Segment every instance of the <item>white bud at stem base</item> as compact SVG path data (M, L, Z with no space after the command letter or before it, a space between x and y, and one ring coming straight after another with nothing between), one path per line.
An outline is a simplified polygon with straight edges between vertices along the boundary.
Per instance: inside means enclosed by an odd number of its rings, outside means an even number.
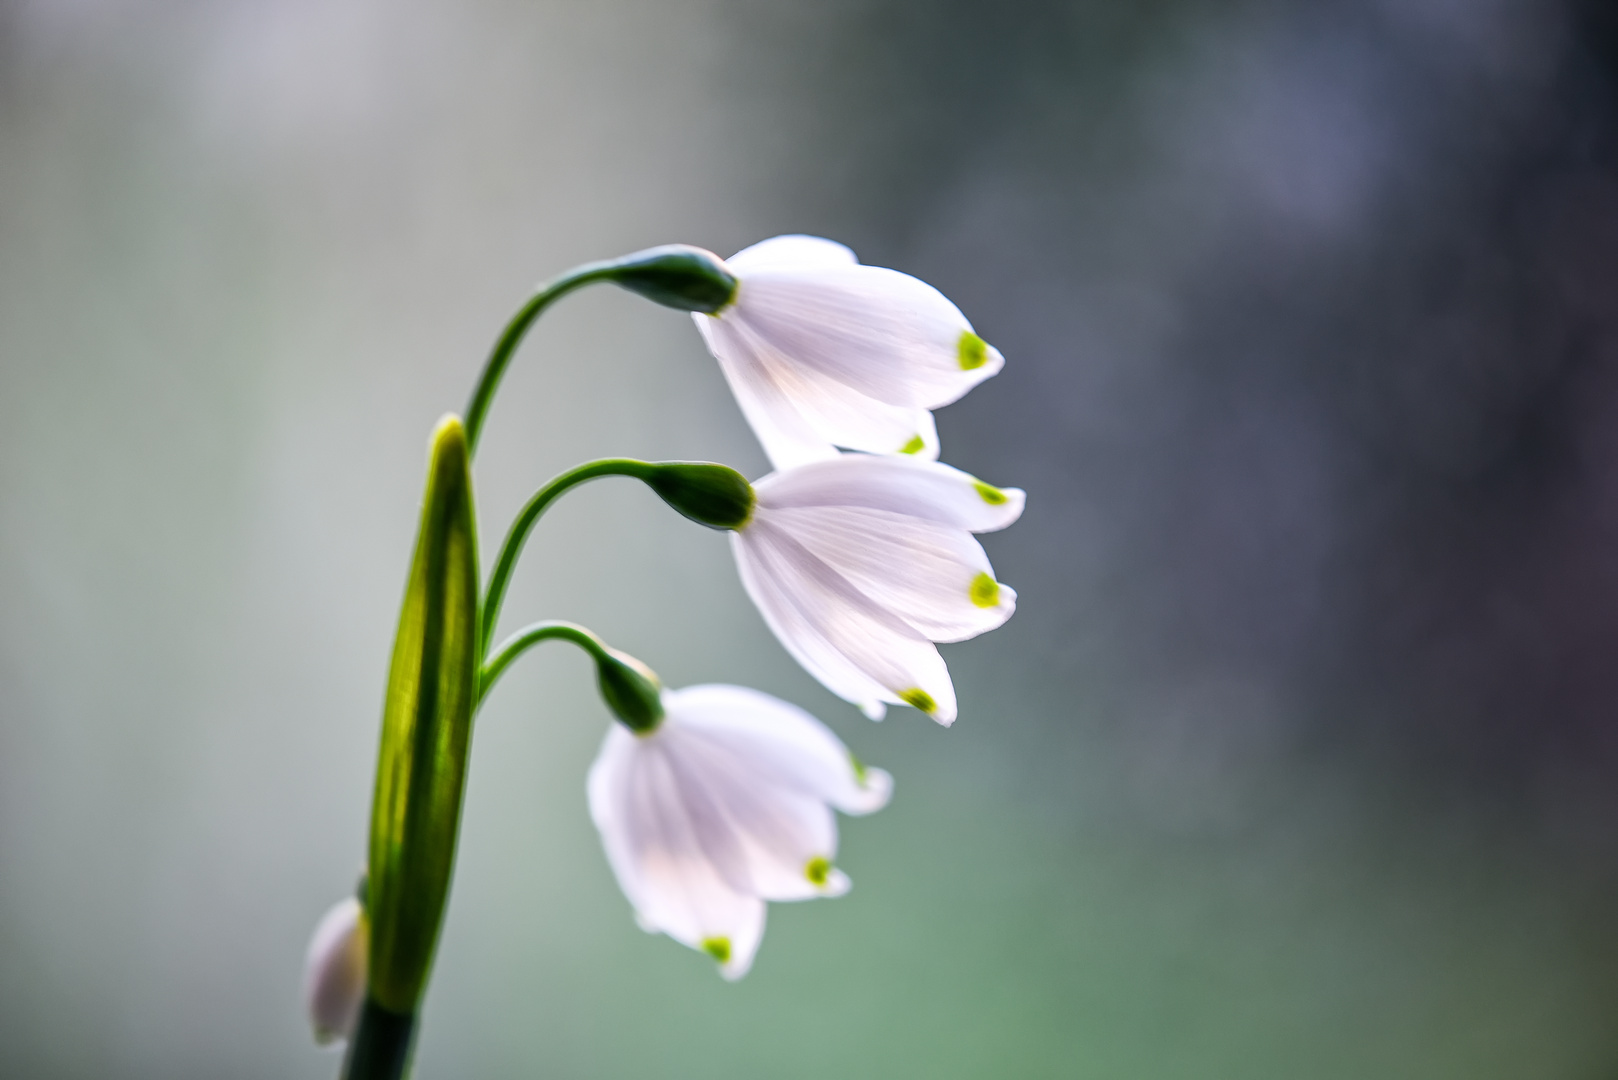
M352 1035L367 988L368 934L363 910L357 899L349 897L332 907L317 924L306 955L304 978L305 1002L316 1043L322 1045L339 1043Z

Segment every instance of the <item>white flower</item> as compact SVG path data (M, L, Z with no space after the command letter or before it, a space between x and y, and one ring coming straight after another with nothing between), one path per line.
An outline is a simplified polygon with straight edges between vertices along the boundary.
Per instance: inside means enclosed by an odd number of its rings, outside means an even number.
M947 465L899 457L849 454L773 473L754 484L756 501L750 519L731 535L742 583L772 630L799 663L833 692L879 720L887 703L911 704L947 727L957 716L956 698L947 668L933 643L965 640L1002 625L1015 610L1016 592L995 580L987 555L971 534L1002 529L1020 517L1025 497L1021 490L995 488Z
M367 936L362 908L356 899L349 897L335 905L322 917L312 937L306 956L304 976L305 1001L316 1042L323 1045L351 1037L367 987Z
M836 446L882 454L903 453L936 460L939 445L930 410L949 404L1004 366L1001 354L978 337L962 313L936 289L915 278L890 269L861 265L848 247L813 236L781 236L748 247L725 262L739 282L733 301L716 315L692 314L698 327L775 469L782 469L834 456Z
M711 954L726 979L738 979L750 968L764 929L765 901L842 895L851 883L834 865L838 835L832 807L849 814L871 813L887 803L893 781L885 771L861 766L827 728L803 710L758 691L727 685L700 685L663 693L664 719L651 731L640 735L615 722L604 742L588 778L589 806L611 866L642 927Z

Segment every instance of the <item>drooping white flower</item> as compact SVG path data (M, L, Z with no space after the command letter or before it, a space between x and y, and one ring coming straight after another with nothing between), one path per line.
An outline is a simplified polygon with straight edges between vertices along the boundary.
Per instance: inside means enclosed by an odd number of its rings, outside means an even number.
M899 271L860 264L849 248L822 238L788 235L757 243L724 261L739 282L732 302L716 314L692 316L775 469L783 469L833 456L837 446L874 453L938 458L938 440L930 410L949 404L1003 367L1001 354L978 337L960 310L932 286Z
M848 814L868 814L887 804L892 780L885 771L861 766L829 729L803 710L761 692L736 686L710 684L663 692L664 719L643 735L615 722L589 772L589 806L615 876L644 929L665 934L718 960L723 977L735 981L749 970L764 930L765 902L842 895L851 883L835 865L837 831L833 808Z
M880 720L888 703L911 704L947 727L957 717L957 704L949 673L934 643L965 640L1000 626L1014 613L1016 593L996 580L986 555L972 534L1003 529L1019 518L1026 498L1021 490L996 488L942 463L862 454L846 454L771 474L754 484L755 502L750 519L731 534L743 586L786 649L828 689Z
M306 1006L316 1042L323 1045L352 1036L367 986L368 943L363 910L357 899L349 897L334 905L318 923L307 951L304 974L304 993Z

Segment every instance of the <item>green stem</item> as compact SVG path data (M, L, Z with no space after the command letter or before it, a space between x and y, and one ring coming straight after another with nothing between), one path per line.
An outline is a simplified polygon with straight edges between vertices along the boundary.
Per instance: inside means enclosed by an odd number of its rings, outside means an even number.
M543 486L526 504L513 522L503 543L490 579L483 606L479 657L486 657L506 590L520 552L535 524L551 503L569 488L602 476L629 476L644 480L653 475L656 467L650 463L634 459L611 458L587 462L557 476Z
M475 449L482 424L503 373L531 325L550 304L578 288L599 281L609 281L658 303L678 310L715 315L734 302L738 287L737 279L714 253L686 245L664 245L614 259L580 265L539 288L508 323L491 352L469 402L465 422L470 447Z
M621 269L622 259L585 264L540 287L506 325L486 362L467 406L465 424L469 448L475 452L482 425L500 381L516 350L532 325L553 302L586 285L613 278Z
M386 1009L367 996L344 1065L343 1080L402 1080L408 1071L416 1016L396 1013Z
M500 646L493 657L480 668L477 695L480 703L506 668L530 648L543 641L553 639L570 641L584 649L598 664L612 660L603 641L587 628L574 623L563 621L546 621L533 624L520 630Z

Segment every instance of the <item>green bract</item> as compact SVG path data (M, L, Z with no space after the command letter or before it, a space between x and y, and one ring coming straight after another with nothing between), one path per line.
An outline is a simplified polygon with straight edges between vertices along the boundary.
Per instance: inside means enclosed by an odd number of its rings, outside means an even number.
M415 1012L427 980L451 877L475 699L479 589L472 491L467 440L460 417L450 415L435 430L416 549L408 577L386 693L372 817L366 896L371 931L369 987L372 1000L390 1013L406 1016Z
M740 529L750 520L755 500L753 488L739 472L724 465L701 462L664 462L653 464L642 479L671 507L689 519L716 529Z

